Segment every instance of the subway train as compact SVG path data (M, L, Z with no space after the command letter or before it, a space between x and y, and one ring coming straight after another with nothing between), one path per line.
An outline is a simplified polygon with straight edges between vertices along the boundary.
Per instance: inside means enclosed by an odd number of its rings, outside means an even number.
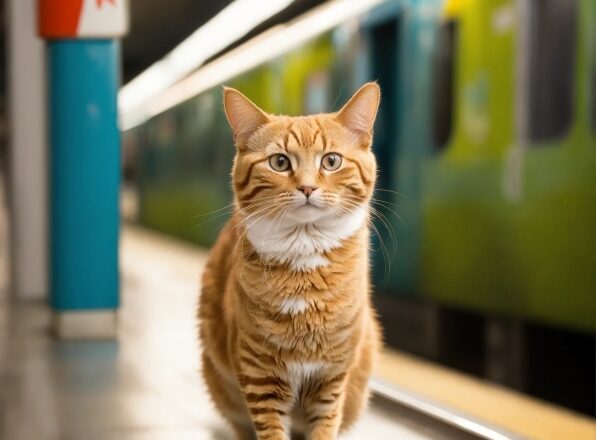
M588 414L594 414L596 194L595 7L591 0L371 0L355 2L329 1L286 24L275 27L209 62L184 80L147 100L136 114L124 115L123 146L138 194L138 220L145 226L209 247L231 211L230 171L235 149L222 106L222 84L237 88L270 113L297 115L337 110L362 83L374 79L382 86L382 103L375 127L374 147L380 170L373 206L378 214L373 225L374 294L388 345Z

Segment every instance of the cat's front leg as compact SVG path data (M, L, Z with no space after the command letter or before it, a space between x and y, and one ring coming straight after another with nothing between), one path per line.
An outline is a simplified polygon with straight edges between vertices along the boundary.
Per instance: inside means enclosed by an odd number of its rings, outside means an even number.
M342 419L344 402L345 398L346 374L342 372L326 378L322 378L315 388L313 387L314 392L308 396L307 411L307 422L309 426L308 440L331 440L337 438Z
M289 440L289 415L293 402L292 389L286 380L275 374L273 370L257 360L244 357L240 362L239 382L257 435L258 440Z

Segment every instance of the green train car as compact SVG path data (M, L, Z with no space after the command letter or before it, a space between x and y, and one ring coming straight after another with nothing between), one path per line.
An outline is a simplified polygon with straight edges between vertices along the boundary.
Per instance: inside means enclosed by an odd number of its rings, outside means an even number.
M335 110L365 81L377 80L383 89L383 100L375 131L375 149L381 168L374 206L386 219L377 223L374 247L376 298L388 344L587 413L594 413L595 271L596 266L595 7L591 0L371 0L352 3L354 11L334 9L342 1L329 2L283 27L247 43L216 60L146 104L151 109L124 133L125 150L133 159L139 198L139 220L144 225L209 247L229 213L231 163L234 153L231 136L223 113L220 83L240 89L266 111L294 115Z

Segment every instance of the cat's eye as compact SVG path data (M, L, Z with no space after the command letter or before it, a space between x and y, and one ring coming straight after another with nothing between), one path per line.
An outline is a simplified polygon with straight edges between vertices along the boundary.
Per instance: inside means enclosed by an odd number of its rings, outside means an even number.
M334 171L338 169L341 165L342 161L342 156L336 153L329 153L324 155L322 159L321 164L323 168L329 171Z
M275 154L269 157L269 164L273 170L280 172L287 171L291 168L291 164L289 158L282 154Z

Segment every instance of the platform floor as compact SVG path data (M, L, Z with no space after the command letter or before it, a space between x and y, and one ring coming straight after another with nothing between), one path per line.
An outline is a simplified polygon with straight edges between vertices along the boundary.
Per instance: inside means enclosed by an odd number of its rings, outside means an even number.
M129 226L123 227L121 253L122 281L122 305L120 309L118 341L76 342L56 342L50 335L50 312L45 304L17 304L9 302L6 282L7 238L5 211L0 192L0 440L89 440L232 439L230 431L213 409L199 375L199 348L197 343L195 314L200 269L205 260L205 253L193 247ZM373 403L357 426L344 439L390 439L413 440L462 438L456 433L448 433L407 413Z

